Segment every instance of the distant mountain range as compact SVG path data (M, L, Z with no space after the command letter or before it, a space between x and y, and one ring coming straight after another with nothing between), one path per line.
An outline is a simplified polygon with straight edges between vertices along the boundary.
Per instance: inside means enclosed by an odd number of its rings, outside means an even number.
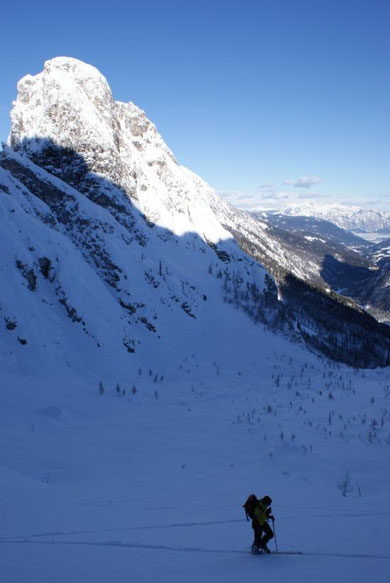
M358 233L390 233L390 213L370 209L366 210L356 206L325 204L314 202L307 202L306 204L287 206L280 210L278 214L290 216L302 216L313 217L329 221L343 229Z

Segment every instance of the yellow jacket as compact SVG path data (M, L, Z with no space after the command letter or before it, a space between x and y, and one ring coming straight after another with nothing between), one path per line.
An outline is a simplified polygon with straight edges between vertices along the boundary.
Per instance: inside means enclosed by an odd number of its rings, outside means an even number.
M257 505L254 511L254 518L258 523L261 526L266 522L271 512L270 508L264 505L263 504L261 500L259 500Z

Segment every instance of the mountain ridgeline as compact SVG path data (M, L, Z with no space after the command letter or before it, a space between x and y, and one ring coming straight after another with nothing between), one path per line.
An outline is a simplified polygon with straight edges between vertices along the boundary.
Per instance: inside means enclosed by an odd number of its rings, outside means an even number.
M335 360L360 368L390 365L390 328L377 322L354 302L326 289L318 282L323 279L325 266L319 266L315 255L302 254L295 242L280 235L280 228L232 207L198 177L179 164L153 125L136 105L115 102L105 78L93 67L71 58L59 58L46 62L43 73L21 79L11 116L12 126L9 140L0 157L0 199L3 284L0 289L0 355L14 366L43 367L48 358L76 370L88 366L101 367L125 366L129 369L159 361L169 365L179 355L202 348L207 355L215 344L224 355L239 341L240 328L226 326L236 312L259 328L256 339L260 351L264 328ZM349 285L361 286L370 268L368 259L350 260ZM333 277L336 285L343 276L330 260L326 277Z

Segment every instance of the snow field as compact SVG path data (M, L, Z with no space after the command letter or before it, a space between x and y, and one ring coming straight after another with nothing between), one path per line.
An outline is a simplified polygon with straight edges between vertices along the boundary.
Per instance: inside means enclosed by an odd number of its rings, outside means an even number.
M378 423L375 437L368 438L368 420L382 415L388 401L388 370L358 372L323 361L278 339L278 354L266 335L258 361L253 361L247 344L226 367L216 351L209 362L203 352L178 355L176 367L162 377L142 367L126 381L124 369L113 370L111 378L101 378L105 393L100 395L93 373L83 378L64 372L59 378L49 366L46 378L22 377L9 374L2 376L0 497L2 501L0 528L0 558L5 582L90 582L129 581L243 581L259 575L270 581L329 581L343 582L388 581L389 508L388 419ZM272 495L279 550L301 550L303 555L252 556L248 553L253 534L241 507L249 492ZM339 486L348 470L351 479L345 498ZM341 436L341 415L351 423ZM335 413L329 426L329 410ZM126 394L117 393L116 383Z

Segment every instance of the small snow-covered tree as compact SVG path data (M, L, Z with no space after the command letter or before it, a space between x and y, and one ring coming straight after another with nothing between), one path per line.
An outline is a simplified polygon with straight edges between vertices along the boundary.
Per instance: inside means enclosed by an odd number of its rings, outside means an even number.
M352 492L353 488L351 483L351 479L350 472L347 470L345 474L341 480L337 485L338 489L340 490L343 497L345 497L350 493Z

